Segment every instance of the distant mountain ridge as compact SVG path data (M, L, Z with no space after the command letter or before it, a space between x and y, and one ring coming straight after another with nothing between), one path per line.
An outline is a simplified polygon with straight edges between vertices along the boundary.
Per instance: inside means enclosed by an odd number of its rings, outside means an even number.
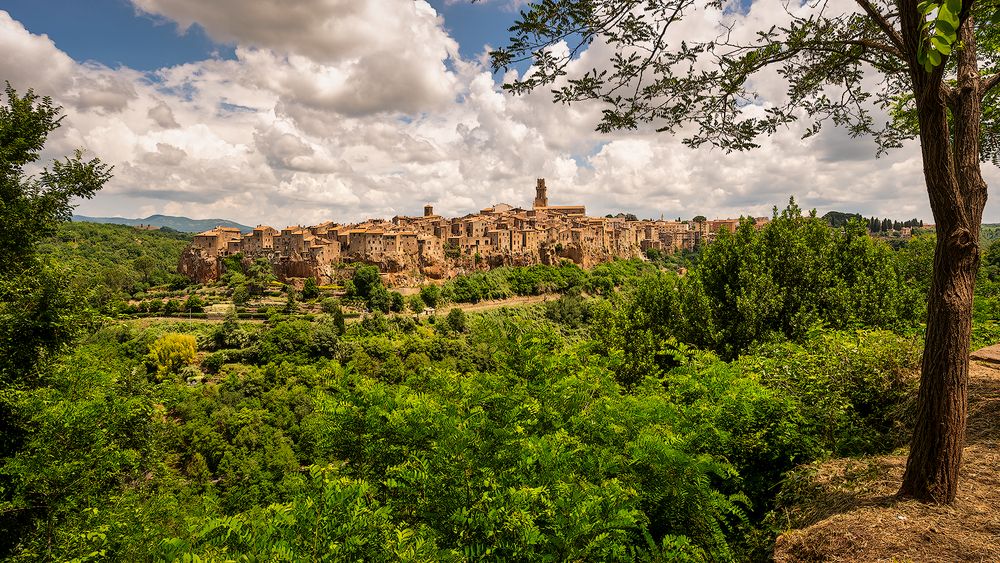
M145 218L133 219L118 217L92 217L80 215L73 215L72 220L79 222L108 223L133 226L146 225L158 227L167 227L181 232L198 233L220 226L239 228L241 232L251 232L253 228L233 221L222 219L192 219L187 217L171 216L156 214Z

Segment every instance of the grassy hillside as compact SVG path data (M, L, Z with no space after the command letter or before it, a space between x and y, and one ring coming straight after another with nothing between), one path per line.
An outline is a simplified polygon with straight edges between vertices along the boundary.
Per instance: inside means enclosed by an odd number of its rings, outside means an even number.
M87 223L68 223L60 226L56 235L41 246L40 253L65 271L72 283L82 287L98 287L104 290L102 300L121 299L155 286L170 284L185 284L186 280L175 272L181 252L191 241L191 234L168 230L145 231L122 225Z

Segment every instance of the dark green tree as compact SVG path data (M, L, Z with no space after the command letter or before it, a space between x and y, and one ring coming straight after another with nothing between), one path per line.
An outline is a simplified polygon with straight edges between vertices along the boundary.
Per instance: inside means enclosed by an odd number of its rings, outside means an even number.
M264 258L257 258L250 266L246 268L246 282L249 295L253 297L258 297L262 296L270 284L276 279L274 275L272 265Z
M446 324L453 332L464 332L466 329L467 321L465 312L461 309L456 307L450 310L446 317Z
M369 265L359 265L355 270L352 279L357 296L367 301L378 287L383 287L379 271L377 267Z
M847 128L853 136L873 135L882 150L902 146L904 141L919 136L925 182L937 228L934 274L928 304L925 346L915 428L900 494L920 500L947 503L954 502L964 441L973 296L979 260L979 232L987 191L979 162L998 159L1000 124L995 111L1000 80L997 2L987 0L855 0L852 10L821 3L789 12L783 25L752 30L736 10L723 10L722 2L683 0L543 0L522 9L508 45L490 54L496 70L531 59L531 71L504 86L516 94L554 83L554 101L569 103L594 99L605 105L599 131L633 129L652 121L660 131L672 132L689 123L696 125L685 143L695 147L708 143L731 151L757 148L756 139L807 116L804 136L814 135L828 121ZM701 7L715 11L722 20L716 38L692 38L679 42L669 30ZM595 41L612 51L610 64L570 76L570 62ZM773 72L788 83L784 99L769 99L766 111L744 111L747 106L758 108L761 71ZM876 123L875 108L889 111L889 124ZM572 42L567 50L549 48L563 41ZM874 92L869 84L873 78L882 86Z
M286 300L284 308L284 313L289 314L295 314L298 310L298 298L297 292L294 287L290 285L285 285L286 293Z
M82 151L77 151L73 157L55 161L36 176L29 176L25 169L37 162L49 134L60 126L62 110L47 97L39 97L30 90L21 97L8 82L5 90L6 104L0 107L0 351L0 380L7 384L20 380L35 371L41 361L71 339L79 327L73 320L79 313L63 290L59 273L39 261L36 251L39 242L55 233L58 224L70 219L74 198L91 198L111 177L111 168L96 159L84 160Z
M305 281L301 294L302 298L306 300L316 299L320 293L319 288L314 277L308 277Z
M321 307L324 312L330 315L332 324L336 327L338 334L343 334L346 328L344 315L342 306L339 300L335 298L327 298L322 301Z
M420 297L427 306L432 308L436 308L440 298L440 287L434 284L425 284L420 289Z
M30 90L20 96L8 82L5 89L5 104L0 107L0 474L4 475L4 485L0 489L0 503L6 507L0 514L0 559L5 556L35 519L42 520L52 498L42 498L42 488L30 484L44 481L47 475L26 475L8 469L13 460L29 449L38 430L31 399L26 393L44 386L50 358L63 349L87 324L88 311L81 310L82 299L70 293L65 284L64 272L40 259L37 250L40 242L55 233L59 224L70 219L74 198L91 198L111 177L111 168L96 159L84 160L82 150L71 157L56 161L36 175L29 175L27 169L37 163L50 133L60 126L62 110L47 97L39 97Z
M389 295L389 304L391 312L401 312L405 309L406 305L405 299L401 293L393 291Z

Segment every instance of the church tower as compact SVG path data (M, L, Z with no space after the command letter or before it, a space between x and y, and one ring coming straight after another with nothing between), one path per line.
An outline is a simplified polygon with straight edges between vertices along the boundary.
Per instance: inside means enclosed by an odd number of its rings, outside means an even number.
M548 207L547 194L547 190L544 178L539 178L536 183L536 194L533 205L534 208L541 208Z

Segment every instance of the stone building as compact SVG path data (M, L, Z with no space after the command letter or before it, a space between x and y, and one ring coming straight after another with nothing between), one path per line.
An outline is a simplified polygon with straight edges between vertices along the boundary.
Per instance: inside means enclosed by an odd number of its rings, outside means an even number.
M632 216L588 217L584 205L550 205L545 179L536 181L534 198L530 210L499 202L474 214L449 219L435 214L433 204L425 205L421 216L395 216L390 221L375 219L348 225L329 222L307 227L289 226L280 231L260 224L245 236L234 228L220 227L198 234L182 258L181 271L200 281L208 281L219 277L222 257L240 254L246 262L265 257L273 266L279 278L311 276L324 283L331 280L336 264L358 262L374 264L384 273L413 272L436 277L446 277L462 271L508 264L524 265L556 262L565 258L586 267L610 260L642 257L649 248L669 252L692 249L715 238L722 229L735 230L739 223L738 218L696 222L639 220Z

